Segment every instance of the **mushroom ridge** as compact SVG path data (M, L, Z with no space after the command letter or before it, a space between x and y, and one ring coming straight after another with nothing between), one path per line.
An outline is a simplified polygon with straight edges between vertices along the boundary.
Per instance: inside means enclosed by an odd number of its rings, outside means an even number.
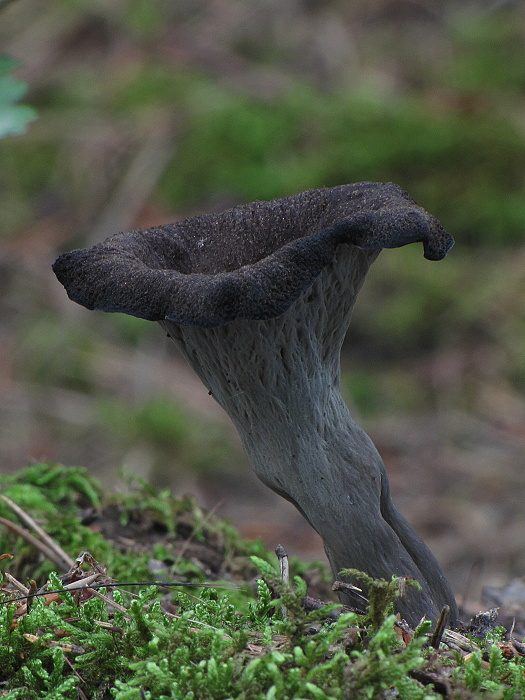
M380 250L422 241L426 258L437 261L445 256L453 241L439 223L395 184L361 183L308 191L279 200L241 205L221 214L190 218L174 224L115 235L91 248L61 255L52 267L71 299L91 309L126 313L161 323L213 396L232 418L256 473L266 485L293 503L322 537L334 575L344 568L359 568L376 577L411 576L421 584L421 591L410 591L396 603L398 611L414 626L425 615L435 620L443 604L451 606L453 622L457 613L454 598L436 559L391 502L386 468L368 436L355 424L339 392L340 374L339 355L355 300L367 272Z
M237 318L261 320L280 315L309 287L333 257L339 245L347 243L370 251L422 241L426 258L437 260L445 256L454 241L437 221L421 208L400 188L393 184L361 183L327 189L311 190L283 199L238 206L222 214L194 217L173 224L117 234L91 248L66 253L58 258L53 268L72 300L90 309L124 313L155 321L167 319L180 323L209 327L227 323Z

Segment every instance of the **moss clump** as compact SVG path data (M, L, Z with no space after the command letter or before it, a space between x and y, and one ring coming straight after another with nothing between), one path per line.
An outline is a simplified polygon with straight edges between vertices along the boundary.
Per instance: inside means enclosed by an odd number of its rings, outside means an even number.
M172 698L184 700L331 698L430 700L445 697L513 700L525 696L524 660L515 653L509 661L509 644L496 634L465 655L449 649L433 650L428 645L429 623L423 623L416 631L409 630L390 613L392 599L402 591L398 581L381 582L365 579L371 603L367 616L341 611L336 604L309 611L304 603L307 587L303 578L297 575L291 588L279 578L274 557L258 543L244 543L230 526L209 520L190 500L180 501L143 483L134 495L102 501L100 487L81 470L46 464L33 466L12 477L0 476L2 491L41 523L54 540L74 557L80 549L91 548L104 566L87 557L90 568L103 571L103 598L90 591L63 591L64 580L20 538L0 530L0 551L15 555L1 559L1 566L21 578L32 564L41 578L50 578L46 593L26 601L5 602L21 594L9 588L6 576L0 591L0 693L10 700L66 700L79 698L128 700ZM183 531L187 549L193 539L217 548L222 562L215 577L229 580L209 587L209 573L180 555L163 566L162 577L179 586L169 589L147 584L154 555L173 549ZM115 513L123 529L138 524L140 502L146 511L138 529L127 531L137 537L134 557L102 534L101 519L108 512L107 530L115 529ZM150 524L155 523L165 542L153 541ZM135 588L112 586L115 581L144 582ZM2 518L13 517L4 501L0 506ZM91 518L97 533L85 524Z

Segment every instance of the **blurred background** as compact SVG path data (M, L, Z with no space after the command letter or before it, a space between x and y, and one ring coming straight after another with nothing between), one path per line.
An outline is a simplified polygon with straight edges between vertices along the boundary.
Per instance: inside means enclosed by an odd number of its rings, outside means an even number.
M30 86L24 101L39 113L24 134L0 140L0 469L13 472L29 462L47 460L85 466L112 490L122 487L120 468L182 493L193 492L201 504L232 520L245 536L261 536L270 548L281 542L290 553L309 559L323 557L321 542L291 506L262 486L253 475L229 421L177 354L157 325L129 317L90 312L70 302L50 269L58 253L92 244L117 231L166 223L194 214L219 211L242 202L284 196L308 188L368 180L395 181L438 218L457 241L446 260L434 264L423 259L421 245L383 252L372 268L359 299L343 353L343 389L354 416L374 440L388 467L395 502L436 553L460 597L473 570L468 596L477 596L482 585L503 583L525 573L525 29L524 2L420 0L89 0L14 0L0 11L0 51L22 61L14 76Z

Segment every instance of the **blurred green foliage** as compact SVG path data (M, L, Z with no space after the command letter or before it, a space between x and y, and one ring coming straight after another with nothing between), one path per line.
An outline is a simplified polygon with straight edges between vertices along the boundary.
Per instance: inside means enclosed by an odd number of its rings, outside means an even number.
M27 91L27 85L24 83L15 79L10 73L19 66L19 62L5 55L0 55L0 139L11 134L19 134L24 132L28 122L35 118L36 114L33 108L29 106L17 104Z
M171 453L172 468L178 466L204 471L208 469L219 469L227 467L233 459L233 451L223 431L210 421L193 419L184 408L175 402L172 397L156 395L137 405L124 405L120 400L100 399L95 406L97 422L118 440L121 445L129 448L142 444L151 446L158 461L162 462L164 453Z
M327 89L298 79L275 95L253 95L230 86L191 66L174 64L153 53L103 76L99 64L79 63L69 73L53 75L32 99L41 111L45 128L53 131L44 138L4 142L0 146L2 164L2 235L12 235L23 226L44 192L58 183L73 200L82 195L72 190L79 177L69 178L82 164L67 161L75 156L75 149L63 150L72 130L87 128L86 119L147 120L156 121L158 109L174 117L178 143L154 196L165 210L190 211L217 197L233 202L279 197L302 189L362 180L393 180L406 188L417 200L443 220L459 241L471 246L513 244L522 240L525 205L523 194L523 163L525 159L525 139L519 115L525 83L525 61L521 31L510 10L484 16L466 12L451 13L446 31L452 49L439 58L432 71L420 73L416 88L395 91L365 79ZM158 34L163 21L159 8L144 0L121 7L120 30L146 36Z
M479 383L497 381L521 393L525 388L523 245L525 225L524 9L510 3L490 12L475 4L429 3L357 2L297 3L289 15L284 4L261 3L251 25L246 3L157 3L150 0L94 4L79 0L62 0L44 8L31 0L18 0L3 12L0 37L27 57L28 102L36 107L39 117L25 134L0 140L0 243L9 254L0 259L1 314L9 344L13 384L30 394L31 436L24 458L36 447L66 461L100 464L124 461L138 444L144 463L208 470L214 465L226 469L242 460L219 427L190 416L186 405L166 398L172 391L156 373L166 371L167 355L152 324L121 315L87 314L63 299L48 266L59 251L88 244L123 227L151 225L252 200L284 196L303 189L365 180L396 181L436 217L457 240L447 259L437 265L423 261L419 245L385 252L374 265L356 306L344 353L344 387L362 415L434 410L437 387L445 406L470 410L473 404L470 371ZM141 191L148 167L135 180L140 184L115 212L113 207L138 155L158 129L165 157L154 180ZM326 10L336 40L340 24L347 31L340 64L323 74L315 59L333 55L327 39L319 36L319 52L300 36L313 37ZM453 353L461 370L441 382L416 363L438 353ZM144 372L146 355L156 371ZM19 433L17 416L9 440Z
M127 493L107 493L102 484L88 475L86 468L47 463L30 465L14 475L0 474L0 492L44 526L47 534L57 542L73 560L86 549L111 571L111 575L122 580L151 580L151 571L148 567L153 552L138 549L134 555L112 546L96 527L89 528L89 513L96 513L104 524L109 524L116 516L123 532L130 522L145 522L143 536L151 519L158 534L158 542L152 543L157 557L164 555L167 561L175 562L174 574L186 573L189 579L205 580L203 566L191 568L190 563L178 557L174 545L177 526L193 541L213 541L223 556L226 568L235 569L235 557L245 557L244 566L248 571L255 571L246 558L255 555L267 559L271 556L259 541L242 540L232 526L205 513L191 497L177 498L169 490L157 490L145 481L130 477L121 486ZM40 555L33 545L8 528L3 527L0 533L0 552L12 553L16 556L10 571L22 580L34 579L42 583L54 568L53 562ZM0 515L11 521L16 518L8 505L0 500Z
M412 96L393 100L387 95L358 95L342 91L328 94L298 85L293 91L277 100L264 101L236 96L211 102L203 113L197 114L177 154L177 158L162 180L161 191L168 201L194 206L211 192L223 190L233 198L244 200L266 199L308 188L362 180L395 181L409 190L416 200L441 217L462 242L474 245L512 243L522 239L525 205L522 189L522 167L525 157L525 139L494 110L489 110L478 118L455 111L445 111Z

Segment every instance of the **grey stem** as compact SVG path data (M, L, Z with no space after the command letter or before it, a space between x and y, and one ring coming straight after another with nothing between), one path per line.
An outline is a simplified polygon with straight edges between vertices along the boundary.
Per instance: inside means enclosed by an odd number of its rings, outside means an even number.
M421 585L421 591L412 588L397 602L397 609L410 624L416 625L423 616L436 620L443 605L451 606L451 624L457 617L455 600L436 559L392 503L385 467L371 440L354 422L340 394L340 351L357 294L377 251L365 251L344 243L338 247L336 257L321 273L314 284L281 316L263 321L236 320L214 328L200 328L161 320L161 325L176 342L184 356L235 424L249 458L259 478L272 489L293 503L322 537L334 576L347 567L359 569L375 577L389 580L393 574L415 578Z

